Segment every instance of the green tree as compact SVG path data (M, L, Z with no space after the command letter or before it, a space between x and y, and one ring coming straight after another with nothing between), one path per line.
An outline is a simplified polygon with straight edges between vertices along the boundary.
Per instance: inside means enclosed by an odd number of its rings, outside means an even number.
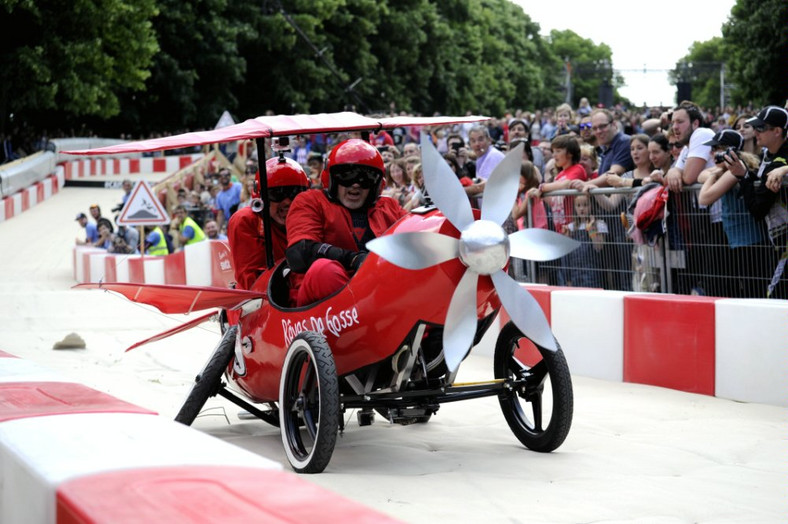
M617 89L623 85L623 78L619 75L614 73L612 66L612 51L606 43L595 44L592 40L583 37L570 30L552 30L549 37L552 51L562 63L562 75L564 71L564 61L568 61L571 71L571 77L573 89L571 105L576 108L581 97L586 97L593 102L599 98L600 88L604 83L612 87L614 103L621 100ZM564 96L566 90L562 88Z
M695 103L703 107L712 107L719 106L720 98L720 70L726 55L721 37L716 37L704 42L694 42L690 48L689 53L681 59L673 70L669 72L669 82L674 85L681 81L690 82L692 89L692 98Z
M786 68L788 64L788 3L784 0L738 0L732 9L729 20L724 24L722 30L730 80L734 86L732 97L734 102L740 104L752 103L757 106L772 104L783 105L788 97L788 83L786 79Z
M4 0L0 9L0 65L0 132L5 132L13 114L13 125L25 124L40 129L67 126L89 116L107 118L120 113L119 93L143 89L151 60L158 48L150 19L157 14L156 0L76 0L66 3L50 0Z
M152 22L161 49L153 59L144 95L128 92L124 98L123 114L111 124L119 129L132 129L145 134L155 131L179 131L185 129L212 127L225 109L234 112L239 108L235 90L244 80L247 62L238 52L238 42L252 37L253 33L245 19L249 5L245 3L232 3L227 0L156 0L161 12Z

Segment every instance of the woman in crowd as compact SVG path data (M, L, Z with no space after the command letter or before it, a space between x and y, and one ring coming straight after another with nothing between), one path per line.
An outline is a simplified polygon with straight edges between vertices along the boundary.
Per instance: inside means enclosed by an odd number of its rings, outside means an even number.
M426 199L424 193L424 186L423 169L420 163L413 168L413 185L412 183L413 191L412 196L409 201L404 204L403 207L407 212L413 209L426 204Z
M735 119L732 128L740 134L743 138L743 145L741 151L742 151L756 155L760 155L760 149L757 145L757 139L753 127L746 121L754 116L753 115L747 114L742 114Z
M402 207L411 200L414 190L407 170L406 160L396 159L391 162L386 169L385 176L386 186L381 195L396 199ZM411 157L417 160L419 157Z

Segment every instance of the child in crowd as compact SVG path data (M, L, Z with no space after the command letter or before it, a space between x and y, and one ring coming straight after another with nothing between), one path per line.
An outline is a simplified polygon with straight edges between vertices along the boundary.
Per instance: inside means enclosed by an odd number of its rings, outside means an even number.
M607 225L603 220L597 219L591 213L591 201L589 196L585 194L574 198L574 215L571 222L565 225L561 232L581 243L580 247L564 258L564 285L601 288L603 281L603 270L601 254L608 231Z

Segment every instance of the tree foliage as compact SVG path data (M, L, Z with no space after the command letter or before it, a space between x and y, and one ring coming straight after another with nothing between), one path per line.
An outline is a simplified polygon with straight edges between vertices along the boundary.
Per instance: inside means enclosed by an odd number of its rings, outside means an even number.
M732 96L734 101L739 104L753 103L756 107L771 104L784 105L788 96L788 83L786 79L786 66L788 66L788 3L784 0L738 0L732 9L729 20L722 27L725 52L730 77L734 86Z
M669 74L670 81L674 84L678 82L690 82L692 89L692 101L704 107L714 107L720 104L720 69L725 61L726 55L722 37L715 37L710 40L703 42L694 42L689 51Z
M573 90L572 99L572 106L577 108L580 98L586 97L593 101L598 98L601 85L606 84L612 86L614 90L614 100L620 99L616 89L623 85L622 76L613 73L612 51L608 45L603 43L597 45L592 40L584 38L570 30L552 30L549 39L552 50L561 62L563 70L567 61L570 67Z
M158 49L151 21L157 13L157 0L76 0L66 3L53 0L5 0L0 9L0 64L0 132L9 127L9 119L14 118L13 125L24 123L41 129L63 121L63 116L107 118L120 113L119 93L125 90L140 90L149 76L151 60Z
M518 6L507 0L76 0L66 8L52 0L1 0L0 22L3 38L0 96L1 115L36 120L40 127L81 122L104 134L124 132L143 134L212 127L225 109L241 120L269 112L280 113L336 111L351 107L362 112L406 111L422 114L474 113L498 115L510 109L552 106L562 103L563 57L569 54L576 67L576 95L595 99L601 80L620 81L598 68L611 60L610 49L570 32L554 32L548 39L539 36L539 26Z

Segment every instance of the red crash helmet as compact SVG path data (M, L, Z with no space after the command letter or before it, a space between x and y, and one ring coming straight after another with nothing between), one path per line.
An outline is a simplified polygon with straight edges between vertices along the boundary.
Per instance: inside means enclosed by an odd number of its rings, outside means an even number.
M354 172L365 172L374 179L370 192L365 205L370 205L376 200L380 192L381 186L385 171L384 161L376 147L361 139L349 139L340 143L332 149L326 162L326 169L329 174L329 181L328 190L330 195L336 199L339 184L338 177L343 177Z
M265 163L267 184L267 193L269 202L280 202L286 199L293 199L300 193L310 188L310 184L309 179L301 165L294 160L283 156L270 158ZM258 213L262 209L262 204L254 207ZM259 192L259 184L257 184L256 192Z
M275 157L266 160L267 185L269 189L277 187L298 186L308 188L310 187L309 179L301 165L294 160L286 157Z

